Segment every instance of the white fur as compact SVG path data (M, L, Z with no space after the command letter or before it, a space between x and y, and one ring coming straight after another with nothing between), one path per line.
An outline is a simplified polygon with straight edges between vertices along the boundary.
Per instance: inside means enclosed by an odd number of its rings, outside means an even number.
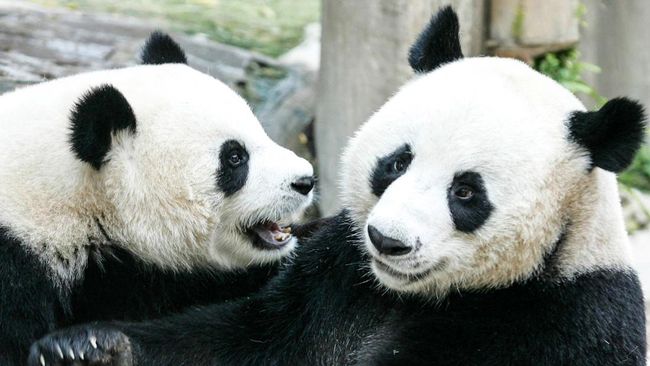
M301 176L312 175L312 167L308 162L270 140L244 101L224 84L184 65L142 65L123 69L82 74L28 87L0 96L0 225L7 227L33 251L40 254L63 279L73 279L85 265L84 251L74 250L91 242L101 245L107 242L94 219L98 218L109 237L148 261L164 267L176 269L205 265L234 268L276 260L290 251L294 242L279 251L261 251L254 248L239 228L258 219L288 220L310 204L312 195L304 196L290 189L290 183ZM135 112L137 123L135 136L124 131L115 134L107 163L98 171L74 157L69 142L70 112L75 102L89 89L106 83L111 84L123 93ZM219 149L222 143L232 138L243 144L250 154L249 172L245 187L228 198L217 189L216 173L219 167ZM71 268L63 268L55 253L69 260Z
M545 255L550 252L567 222L567 240L558 253L560 273L566 277L599 267L624 266L627 261L625 251L627 238L623 227L614 174L597 169L587 174L589 159L581 148L568 140L567 120L571 112L584 110L584 106L563 87L518 61L498 58L469 58L443 66L408 83L362 126L343 154L342 197L345 206L365 232L369 223L385 234L415 247L419 239L421 248L403 256L384 256L375 249L366 235L365 246L373 258L401 273L415 275L431 270L430 274L416 281L406 281L383 271L373 261L372 270L382 284L392 289L440 296L452 289L481 289L504 286L529 277L542 265ZM495 208L481 228L469 235L455 230L448 207L446 193L455 173L469 170L482 174L489 198ZM379 200L371 193L370 176L378 158L385 156L406 143L411 145L414 158L406 173L388 187Z

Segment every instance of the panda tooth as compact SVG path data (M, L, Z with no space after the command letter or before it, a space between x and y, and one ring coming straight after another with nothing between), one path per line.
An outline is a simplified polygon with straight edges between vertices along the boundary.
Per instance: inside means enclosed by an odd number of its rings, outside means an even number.
M291 232L291 227L288 226L284 228L283 227L282 232L286 234L290 234Z
M277 241L282 241L283 239L283 235L279 235L281 234L277 235L273 238Z

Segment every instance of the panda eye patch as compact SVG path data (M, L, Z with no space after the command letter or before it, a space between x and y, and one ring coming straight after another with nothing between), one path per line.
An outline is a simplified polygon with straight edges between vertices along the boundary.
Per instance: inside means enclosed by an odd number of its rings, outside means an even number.
M248 171L248 164L249 156L247 150L238 142L234 140L228 140L222 144L219 154L219 169L217 173L217 183L220 190L224 192L226 196L232 195L243 187L247 179Z
M373 194L380 198L383 193L392 183L406 172L413 159L413 156L410 145L406 144L389 154L383 157L378 159L375 167L371 175L370 184Z
M478 229L489 217L493 209L493 205L489 200L484 182L480 174L476 172L466 171L455 174L451 184L448 189L447 195L448 205L454 225L457 230L466 233L470 233Z

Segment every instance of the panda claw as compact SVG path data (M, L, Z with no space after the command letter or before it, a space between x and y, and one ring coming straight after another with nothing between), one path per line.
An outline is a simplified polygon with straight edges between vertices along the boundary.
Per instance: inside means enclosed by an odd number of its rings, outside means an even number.
M91 346L95 349L99 348L97 346L97 340L95 336L90 336L89 342L90 340Z
M84 354L82 350L79 354L80 361L81 359L82 361L85 360Z
M45 359L43 354L40 354L39 359L40 364L41 366L45 366Z
M57 353L57 354L61 360L62 359L64 358L64 355L61 348L57 343L55 348Z
M75 354L73 350L71 349L70 348L68 353L71 359L74 360L75 360Z

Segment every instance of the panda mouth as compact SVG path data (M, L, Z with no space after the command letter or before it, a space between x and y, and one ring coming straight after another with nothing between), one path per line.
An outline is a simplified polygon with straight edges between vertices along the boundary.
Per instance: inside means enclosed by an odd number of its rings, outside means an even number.
M288 244L294 236L291 233L291 227L287 226L282 226L274 221L263 221L253 226L247 230L247 233L251 239L253 246L259 249L266 250L277 250L282 248Z
M373 258L372 261L377 269L391 276L399 279L403 281L411 283L420 281L429 275L433 272L439 270L447 264L445 263L439 263L435 265L424 271L417 273L404 273L396 270L390 266L378 260Z

